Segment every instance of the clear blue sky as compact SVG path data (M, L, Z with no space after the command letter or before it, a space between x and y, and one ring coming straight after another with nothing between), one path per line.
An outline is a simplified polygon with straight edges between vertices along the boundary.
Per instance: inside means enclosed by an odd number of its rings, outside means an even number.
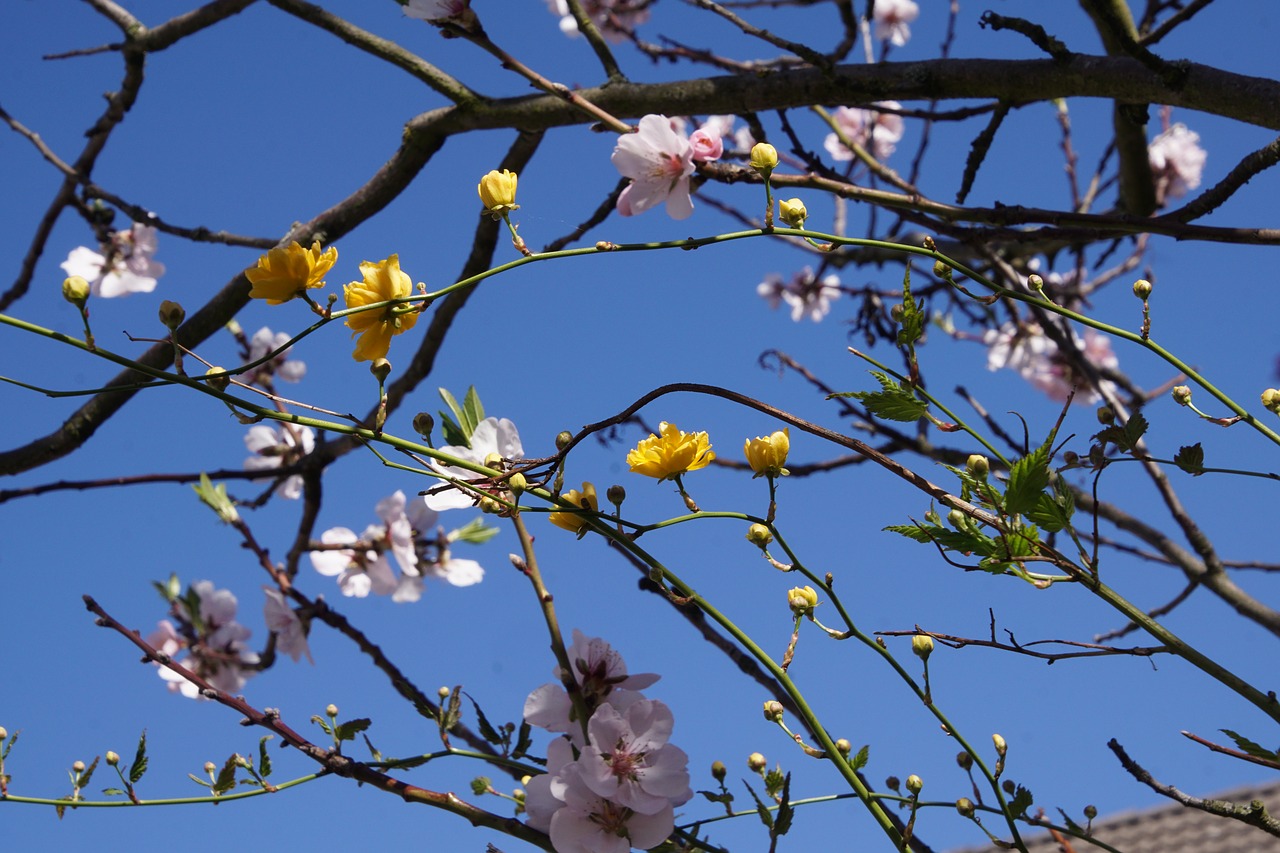
M23 733L6 766L13 794L62 796L70 763L113 749L128 757L144 727L152 750L144 797L196 796L186 774L258 743L226 708L173 696L124 640L94 626L79 597L89 592L123 622L149 632L165 609L148 584L174 573L234 590L255 643L263 643L259 568L183 485L57 493L4 504L0 514L0 725ZM862 365L846 353L853 300L841 300L819 326L769 311L754 289L769 271L788 275L810 259L780 243L758 240L686 253L616 255L528 267L483 284L454 327L434 373L387 427L409 437L413 412L439 408L434 389L478 387L489 413L515 420L529 455L548 455L555 433L605 418L662 383L693 380L738 389L835 429L849 428L799 380L759 369L761 351L781 348L844 391L872 387ZM274 238L348 195L396 149L404 121L444 102L415 80L262 3L150 60L141 99L102 157L95 180L174 223ZM1122 772L1104 746L1114 736L1159 777L1201 795L1264 777L1261 769L1212 755L1177 734L1235 729L1275 743L1265 718L1183 663L1120 658L1052 665L982 650L939 650L932 659L933 693L974 742L998 731L1011 743L1008 775L1031 788L1045 809L1119 811L1158 799ZM778 520L810 565L833 572L863 629L986 634L989 610L1020 639L1088 639L1122 620L1071 586L1040 592L1010 579L961 574L930 551L879 531L928 509L921 494L864 466L783 483ZM793 771L795 797L839 791L836 774L802 755L759 717L764 694L725 663L663 601L635 591L636 573L592 538L580 541L537 520L538 550L565 626L610 639L633 670L663 673L649 694L670 704L696 789L710 789L709 763L722 759L739 779L753 750ZM334 779L270 797L225 806L74 812L60 822L48 808L0 807L0 832L8 849L217 850L248 843L286 851L392 844L444 850L525 849L517 841ZM459 552L488 568L485 583L464 590L434 584L419 604L342 598L331 580L305 570L298 581L366 628L424 690L461 683L495 721L517 720L526 694L549 679L553 664L528 585L506 562L517 541L507 529L488 545ZM1155 335L1249 407L1274 379L1274 250L1153 241L1147 259L1156 282ZM926 798L952 800L968 792L951 744L884 666L859 650L804 631L793 673L834 734L872 747L868 777L922 775ZM114 53L49 62L41 55L90 47L118 37L85 3L13 1L0 32L0 106L71 158L120 73ZM377 218L341 240L331 287L357 277L356 263L397 253L415 282L451 283L466 257L479 175L496 166L513 134L497 131L451 141L412 186ZM57 480L239 467L244 429L216 402L164 388L137 397L77 455L0 484L4 489ZM369 737L387 755L431 751L435 735L345 641L318 625L310 640L316 664L283 662L245 687L252 705L277 707L297 730L329 703L375 721ZM744 540L739 522L705 522L646 540L666 561L777 655L791 634L784 593L796 580L770 570ZM520 180L520 232L536 248L585 220L614 182L611 135L555 130ZM159 257L169 268L155 293L92 303L94 330L105 347L134 352L124 333L158 335L154 312L163 298L194 308L258 254L161 238ZM1039 104L1013 113L975 187L971 203L1067 204L1053 109ZM1278 13L1268 1L1215 5L1160 50L1245 74L1271 74ZM1275 483L1173 475L1188 505L1228 559L1267 559ZM335 0L327 8L418 52L486 93L521 96L528 88L475 49L403 17L394 3ZM541 3L475 3L496 41L560 82L593 85L600 73L584 41L566 39ZM1043 432L1057 409L1011 373L988 374L982 347L933 337L923 356L932 390L944 395L963 383L1015 432L1014 409ZM23 138L0 134L0 261L10 282L60 178ZM329 328L297 349L309 376L282 393L339 411L365 411L376 390L341 329ZM1179 609L1169 625L1267 689L1273 639L1207 598ZM1200 440L1213 464L1271 470L1274 450L1254 433L1208 427L1163 399L1147 409L1159 453ZM319 527L365 527L379 498L423 482L353 453L330 470ZM95 388L115 369L0 326L0 374L56 388ZM634 431L609 448L585 443L569 463L568 483L626 484L629 516L654 520L683 511L671 489L625 471ZM743 439L777 427L765 417L711 399L675 396L647 407L644 418L709 432L718 452L737 459ZM33 290L11 313L75 335L79 320L57 291L66 252L93 239L83 224L64 215L41 261ZM782 849L871 849L884 841L861 807L832 803L803 810ZM739 228L697 198L693 218L677 224L658 211L598 227L586 240L662 240ZM0 385L4 448L52 430L78 404ZM669 0L641 33L714 43L744 59L772 52ZM1210 183L1272 135L1206 115L1175 113L1203 138ZM1162 604L1182 586L1173 571L1112 555L1104 565L1109 581L1146 608ZM687 480L704 509L765 509L764 482L714 468ZM1081 52L1101 52L1075 4L1006 0L997 11L1035 18ZM961 3L957 56L1034 57L1020 36L977 28L981 4ZM973 127L938 131L922 186L950 201ZM1274 175L1264 172L1207 223L1274 226ZM1071 102L1082 165L1096 163L1106 142L1107 104ZM280 501L249 515L255 533L279 558L287 551L299 505ZM823 45L832 12L816 9L758 16L787 36ZM912 40L894 59L936 56L947 3L924 0ZM937 850L984 840L973 828L940 809L923 817L920 832ZM1155 515L1151 489L1136 472L1113 470L1103 480L1104 497ZM299 305L253 305L238 318L244 329L298 330L310 321ZM423 787L466 793L478 766L450 760L406 776ZM1140 310L1124 286L1097 298L1096 316L1136 329ZM1165 364L1120 346L1121 367L1147 388L1173 378ZM766 849L758 821L746 817L711 836L734 850ZM621 49L625 70L638 80L675 79L700 71L659 66ZM896 286L901 268L844 270L844 284ZM149 24L197 4L137 0L128 7ZM1064 428L1081 452L1096 426L1089 408L1076 409ZM838 451L796 434L791 459L816 462ZM277 751L275 781L311 772L310 761ZM706 195L754 210L753 188L710 187ZM1265 602L1280 592L1261 572L1240 581ZM231 359L231 339L219 335L200 350L214 361ZM920 128L909 125L894 166L914 152ZM830 205L813 201L811 225L825 230ZM849 233L866 230L865 210L851 208ZM697 799L683 809L688 818L714 813ZM945 471L918 462L944 485ZM820 145L818 124L800 125Z

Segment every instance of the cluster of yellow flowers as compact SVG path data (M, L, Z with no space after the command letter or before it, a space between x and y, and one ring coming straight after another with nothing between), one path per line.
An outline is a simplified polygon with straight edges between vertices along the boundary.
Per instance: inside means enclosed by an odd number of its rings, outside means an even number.
M684 433L673 424L662 422L659 429L660 435L651 435L642 441L626 455L630 471L661 480L673 479L679 475L704 468L716 458L706 432ZM755 476L780 477L788 473L784 467L789 450L789 427L766 436L745 440L744 452Z
M378 310L360 311L347 317L345 322L358 340L352 357L358 361L375 361L387 357L392 337L413 328L422 307L399 302L413 295L412 279L400 269L398 254L378 262L363 261L359 266L363 280L344 285L343 294L347 309L361 308L379 303L391 303ZM324 285L324 278L338 260L336 246L323 250L318 240L309 249L294 241L290 245L269 250L244 274L251 284L250 297L264 299L271 305L282 304ZM508 170L488 172L477 186L484 209L497 220L519 207L514 203L518 176Z

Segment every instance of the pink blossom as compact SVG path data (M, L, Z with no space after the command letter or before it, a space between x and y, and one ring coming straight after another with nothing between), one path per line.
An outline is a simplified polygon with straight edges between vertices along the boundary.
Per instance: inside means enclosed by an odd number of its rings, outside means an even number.
M247 458L244 463L245 470L266 471L294 464L314 449L315 441L314 431L308 427L283 423L276 427L260 424L251 427L244 438L245 447L254 455ZM293 475L284 479L275 491L281 498L296 499L301 496L303 487L302 477Z
M719 159L723 152L723 142L720 134L704 128L700 128L690 135L689 141L691 149L691 156L694 161L700 162L713 161Z
M314 664L308 647L306 631L296 612L289 605L280 590L263 586L264 596L264 621L268 629L276 635L276 651L289 655L295 663L304 655Z
M1074 404L1091 405L1101 398L1085 376L1079 375L1063 355L1054 341L1047 337L1037 324L1019 326L1007 323L998 330L992 329L984 333L983 341L988 347L988 369L993 371L1002 368L1014 369L1027 381L1055 401L1064 402L1075 389ZM1101 369L1118 369L1118 360L1111 348L1109 339L1090 328L1085 330L1083 337L1074 336L1074 343L1086 360ZM1106 380L1101 380L1109 387L1115 387Z
M673 714L663 702L644 699L631 704L623 714L607 702L596 709L588 724L589 742L580 753L581 777L586 786L597 795L641 814L656 814L671 805L681 805L692 797L687 769L687 754L668 743L674 725Z
M900 115L868 109L840 107L833 112L832 116L841 132L848 140L865 149L878 161L884 161L893 153L904 134L904 122ZM853 151L842 142L839 135L833 132L824 139L824 147L836 161L848 161L854 159ZM886 101L873 104L891 109L901 109L901 103L894 101Z
M89 281L92 295L107 298L153 291L165 270L165 264L152 260L157 248L157 232L154 227L135 223L129 228L112 234L110 246L104 246L105 256L86 247L77 247L60 266L69 276L79 276Z
M241 374L241 381L250 384L260 379L275 376L286 382L298 382L305 376L306 366L304 362L294 359L288 360L289 349L285 349L269 361L264 363ZM291 336L284 332L275 333L267 326L256 331L248 343L248 362L256 361L288 343Z
M337 581L344 596L362 598L372 593L381 595L390 594L396 591L398 582L387 559L373 550L334 549L309 552L314 568L322 575L337 576ZM353 531L343 526L324 531L321 535L321 542L326 545L356 544L362 540ZM365 532L377 537L383 532L374 526Z
M626 853L633 848L648 849L659 846L674 830L673 805L668 803L655 813L642 814L596 794L581 781L581 767L578 762L566 767L560 779L564 806L555 812L550 823L550 836L557 853Z
M589 638L576 628L573 633L573 642L566 651L588 710L593 711L607 700L616 709L621 711L643 697L637 692L659 681L660 676L653 673L628 674L624 659L602 638ZM544 684L530 694L524 706L524 717L531 724L552 731L569 733L580 741L581 727L573 725L571 702L561 683ZM559 680L562 676L557 666L552 672Z
M234 694L240 691L248 678L254 674L259 658L245 643L251 632L235 621L238 600L229 590L216 590L211 581L200 581L191 585L190 590L195 596L199 606L198 618L189 612L184 598L173 601L171 613L180 622L180 629L168 620L162 621L149 639L149 645L166 654L220 691ZM158 673L171 690L190 698L200 698L198 686L169 668L160 667ZM180 660L176 657L184 650L187 656Z
M689 179L694 170L693 149L689 141L673 130L667 117L650 114L640 119L638 132L621 136L610 159L620 173L633 180L618 199L617 209L624 216L642 213L664 201L668 214L674 219L681 220L691 215L693 209Z
M1197 188L1201 182L1203 168L1207 159L1207 153L1199 144L1200 136L1179 122L1158 135L1149 145L1149 161L1157 187L1157 196L1162 201L1167 198L1184 196L1188 190Z
M469 0L410 0L402 7L405 16L421 20L432 21L441 20L462 15L469 7Z
M649 19L648 0L583 0L582 6L586 14L606 39L612 42L620 42L632 34L637 26ZM578 24L571 13L566 0L546 0L549 10L560 17L560 28L567 36L578 36Z
M792 320L797 323L807 316L815 322L819 322L830 312L830 303L840 297L841 293L839 277L835 274L829 274L819 281L811 268L807 266L793 276L789 282L785 282L780 275L771 272L757 287L757 293L769 302L770 308L775 309L784 301L790 307Z
M873 13L875 28L875 39L882 41L888 41L898 47L904 46L911 36L909 24L915 21L919 13L918 4L912 0L876 0Z

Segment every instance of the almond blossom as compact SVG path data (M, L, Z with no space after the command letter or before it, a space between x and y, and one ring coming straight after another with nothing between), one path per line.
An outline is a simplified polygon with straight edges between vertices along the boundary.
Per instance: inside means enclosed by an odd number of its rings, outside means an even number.
M573 675L578 684L586 706L592 711L606 700L619 710L642 696L637 692L657 682L661 676L653 673L628 674L626 665L620 654L606 641L600 638L589 638L575 628L572 643L565 651L574 668ZM571 732L571 704L561 682L544 684L532 692L525 702L524 717L532 725L558 732ZM557 666L552 673L561 680L562 674Z
M861 108L839 107L832 113L832 117L846 139L865 149L878 161L885 161L895 150L904 133L904 122L901 116L893 113ZM855 156L852 150L841 141L839 134L834 132L827 135L823 146L836 161L851 161ZM894 110L901 109L901 104L896 101L885 101L872 104Z
M375 550L367 548L337 548L311 551L310 558L313 566L321 575L335 576L343 596L362 598L370 594L389 595L396 591L398 582L388 560ZM358 536L350 529L336 526L321 533L320 542L325 546L346 545L356 545L376 538L378 533L376 526L366 530L366 536Z
M583 9L588 17L607 40L617 43L631 35L637 26L647 21L649 17L648 7L650 0L583 0ZM560 17L560 30L567 35L576 37L579 32L577 23L570 10L566 0L548 0L547 4L550 11Z
M769 303L770 308L775 309L784 301L791 309L791 319L798 323L807 316L814 322L819 322L830 312L830 303L841 296L839 276L832 273L818 280L810 267L806 266L788 281L784 281L780 275L771 272L757 287L757 293Z
M1198 187L1201 182L1203 168L1207 159L1207 153L1199 144L1200 136L1179 122L1158 135L1148 146L1149 162L1156 182L1157 196L1162 202L1169 197L1182 197L1191 189Z
M306 364L300 360L288 358L289 349L285 349L270 360L246 371L240 377L244 383L249 384L274 376L291 383L300 381L306 374ZM254 362L288 343L291 336L284 332L273 332L269 327L262 327L249 339L247 361Z
M631 179L631 184L624 189L617 202L617 210L624 216L642 213L664 202L667 212L673 219L682 220L691 215L693 207L690 197L690 177L694 170L693 157L694 151L690 141L675 131L666 116L649 114L640 119L638 132L621 136L610 159L622 175Z
M1000 328L985 331L982 342L988 347L988 369L994 371L1004 367L1015 370L1027 381L1055 401L1065 402L1074 390L1073 404L1094 404L1102 397L1085 376L1079 374L1052 340L1035 324L1016 325L1006 324ZM1109 338L1089 328L1082 337L1073 334L1073 340L1083 357L1097 368L1114 370L1118 368L1118 360L1111 348ZM1102 380L1103 386L1114 387L1108 380Z
M152 259L157 249L156 228L135 223L130 228L114 233L104 255L85 247L77 247L70 252L67 259L60 266L70 276L80 276L89 282L92 295L104 298L110 298L154 291L158 279L165 271L165 265Z
M403 5L403 12L407 17L429 21L434 21L459 17L469 8L469 0L408 0Z
M913 0L875 0L873 16L876 40L887 41L898 47L904 46L911 36L909 24L915 21L919 13L918 4Z
M311 428L294 424L281 424L275 427L261 424L250 427L244 439L245 446L253 454L244 461L244 470L265 471L293 464L312 451L315 445L315 433ZM297 499L302 495L303 483L301 476L295 474L284 479L276 488L276 493L284 499Z
M185 599L174 599L170 610L178 624L166 619L160 622L156 631L148 637L148 645L167 655L221 692L234 694L240 691L249 677L255 674L259 658L245 643L251 632L235 620L238 603L236 597L228 590L215 589L211 581L199 581L191 585L189 597L194 597L199 604L197 613L190 613ZM179 692L188 698L201 698L198 686L173 670L160 666L158 673L168 684L170 691ZM185 651L185 657L178 658Z
M484 465L487 459L494 454L503 459L516 460L523 458L523 449L516 426L508 419L489 417L481 421L475 428L470 438L470 447L458 446L447 446L440 448L442 452L477 465ZM433 469L443 476L463 482L476 483L476 490L453 486L437 487L426 493L426 507L438 512L450 509L473 507L484 488L483 478L468 469L433 461Z
M692 797L687 769L687 754L667 742L674 727L674 718L669 708L661 701L642 699L621 712L607 702L596 709L589 722L589 743L582 749L579 760L584 784L595 794L641 814L655 814L674 805L681 805Z
M306 630L294 609L290 607L280 590L263 586L264 596L264 621L267 627L276 637L276 650L291 657L296 662L304 655L313 663L308 644Z

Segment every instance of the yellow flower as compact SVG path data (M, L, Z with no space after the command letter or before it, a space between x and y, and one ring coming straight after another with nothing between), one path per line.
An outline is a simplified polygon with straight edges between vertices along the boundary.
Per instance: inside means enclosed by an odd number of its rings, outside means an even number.
M818 604L818 597L816 591L810 586L792 588L788 593L788 603L791 609L796 616L808 615Z
M703 468L716 458L706 432L687 434L679 430L675 425L663 422L659 425L661 437L652 435L640 441L637 447L628 453L627 462L631 471L660 480L672 479L681 474Z
M768 436L747 440L744 445L744 451L748 462L754 473L754 477L766 476L776 477L788 474L785 468L789 447L789 427Z
M353 337L360 336L353 354L356 361L374 361L387 356L391 338L413 327L418 317L417 310L404 313L396 313L394 309L406 307L389 305L380 310L366 311L348 316L345 322L353 331ZM394 254L385 260L375 263L366 261L359 264L364 282L351 282L344 287L344 300L349 309L412 295L412 285L410 277L400 270L398 256Z
M588 515L564 511L557 511L549 514L548 519L551 523L563 529L582 536L587 530ZM582 491L572 490L562 496L563 500L577 507L594 513L598 511L598 501L595 486L589 482L584 482Z
M305 249L296 241L287 246L274 248L258 259L257 266L244 271L246 276L253 286L250 293L251 298L263 298L273 305L282 304L308 289L323 286L323 278L337 260L337 248L331 247L322 253L319 241L314 242L310 249Z
M807 215L807 210L802 200L798 198L793 198L788 200L784 200L779 203L780 219L787 225L794 228L803 228Z
M749 161L751 168L767 178L778 164L779 160L775 147L767 143L756 143L751 150Z
M495 170L488 173L483 177L478 185L479 195L485 208L495 219L500 218L504 212L516 210L519 206L514 203L516 194L518 175L505 169L500 172Z

